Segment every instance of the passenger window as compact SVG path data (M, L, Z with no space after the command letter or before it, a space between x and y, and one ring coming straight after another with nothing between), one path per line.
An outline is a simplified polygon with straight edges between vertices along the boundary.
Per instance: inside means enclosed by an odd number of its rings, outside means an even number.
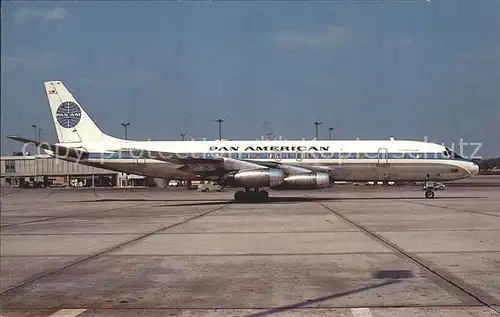
M393 154L389 156L392 156L389 158L396 159L402 159L406 157L406 154L404 153L391 153Z

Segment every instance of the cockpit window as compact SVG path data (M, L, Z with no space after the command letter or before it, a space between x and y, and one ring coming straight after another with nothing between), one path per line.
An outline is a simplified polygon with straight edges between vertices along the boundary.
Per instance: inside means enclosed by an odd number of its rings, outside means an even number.
M462 157L455 152L448 148L445 148L447 149L443 152L443 156L444 155L447 157L458 159L466 160L466 159Z

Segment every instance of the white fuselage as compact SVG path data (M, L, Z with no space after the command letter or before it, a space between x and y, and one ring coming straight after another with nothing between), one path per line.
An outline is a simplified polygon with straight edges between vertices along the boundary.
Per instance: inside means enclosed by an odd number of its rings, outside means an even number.
M44 81L45 89L58 140L57 144L37 144L55 157L74 162L125 173L169 179L190 180L201 179L215 181L223 185L245 188L235 194L235 201L246 201L253 198L268 199L268 192L258 189L264 187L275 189L317 189L329 187L333 181L444 181L460 179L476 175L479 170L478 165L458 155L443 145L424 142L396 140L350 141L303 140L193 141L135 141L119 139L104 133L60 80ZM9 138L25 143L38 143L16 135ZM431 199L434 195L431 190L426 190L426 197Z
M163 178L193 180L201 177L189 169L200 170L200 164L194 166L173 164L157 159L143 158L114 152L126 149L138 149L174 153L179 156L186 155L203 158L222 157L229 165L233 161L265 162L293 166L289 173L300 173L300 166L314 171L331 174L333 180L352 181L371 181L375 180L398 181L443 181L460 179L478 174L478 165L461 157L450 156L449 149L442 145L424 142L388 140L374 141L333 141L313 140L225 141L136 141L112 139L92 144L80 143L74 145L90 153L88 157L80 160L80 163L128 173ZM64 147L71 144L63 143Z

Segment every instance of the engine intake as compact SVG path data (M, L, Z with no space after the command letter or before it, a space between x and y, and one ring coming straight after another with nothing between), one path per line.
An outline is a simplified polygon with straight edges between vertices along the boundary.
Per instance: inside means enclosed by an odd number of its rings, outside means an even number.
M330 177L329 174L323 173L310 173L308 174L303 174L291 175L285 178L282 185L276 187L276 189L302 190L314 189L318 189L322 188L331 187Z
M284 182L285 177L284 175L284 171L280 169L254 169L252 170L242 170L235 173L230 173L225 176L224 181L228 185L236 187L276 187L282 185Z

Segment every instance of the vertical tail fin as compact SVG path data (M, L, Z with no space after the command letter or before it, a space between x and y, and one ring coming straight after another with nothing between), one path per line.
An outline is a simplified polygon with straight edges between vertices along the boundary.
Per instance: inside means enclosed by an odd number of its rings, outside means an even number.
M48 81L44 83L57 135L60 143L77 143L99 141L105 138L111 138L103 133L92 120L67 89L61 81Z

